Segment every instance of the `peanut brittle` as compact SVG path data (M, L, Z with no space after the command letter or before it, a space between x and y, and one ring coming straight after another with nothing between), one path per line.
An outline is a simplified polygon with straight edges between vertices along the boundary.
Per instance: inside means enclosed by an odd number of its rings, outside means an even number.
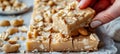
M95 13L94 9L88 8L81 10L77 7L78 3L76 0L35 0L34 5L32 17L29 28L27 42L27 51L33 51L37 49L39 51L88 51L92 50L93 51L97 50L97 47L99 43L99 40L96 35L92 35L91 31L90 33L86 28L83 27L89 27L87 26L91 21ZM86 45L84 45L85 42L89 43ZM77 42L81 42L82 43L77 43ZM79 29L82 28L84 29ZM92 37L93 39L90 38Z

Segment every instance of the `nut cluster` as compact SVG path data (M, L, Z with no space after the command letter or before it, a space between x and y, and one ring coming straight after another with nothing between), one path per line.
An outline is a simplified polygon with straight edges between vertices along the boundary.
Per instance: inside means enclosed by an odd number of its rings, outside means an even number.
M28 6L27 5L17 0L0 0L0 11L12 12L13 11L19 11L24 9Z

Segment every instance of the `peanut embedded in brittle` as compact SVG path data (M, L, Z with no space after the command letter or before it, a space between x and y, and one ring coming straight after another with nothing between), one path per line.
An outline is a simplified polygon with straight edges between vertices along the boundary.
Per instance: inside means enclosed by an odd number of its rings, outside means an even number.
M85 28L81 27L82 28L79 28L78 32L82 35L86 35L84 36L88 35L88 32Z

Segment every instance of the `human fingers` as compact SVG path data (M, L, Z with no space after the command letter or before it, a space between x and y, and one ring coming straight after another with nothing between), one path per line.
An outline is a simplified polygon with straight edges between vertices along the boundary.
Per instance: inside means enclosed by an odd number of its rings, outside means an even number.
M80 1L79 6L80 9L83 9L89 6L92 2L92 0L77 0Z
M92 22L91 22L90 26L93 28L95 28L99 26L109 22L118 17L119 15L120 17L120 10L119 12L120 7L120 3L119 5L120 0L116 0L112 6L105 10L96 15Z

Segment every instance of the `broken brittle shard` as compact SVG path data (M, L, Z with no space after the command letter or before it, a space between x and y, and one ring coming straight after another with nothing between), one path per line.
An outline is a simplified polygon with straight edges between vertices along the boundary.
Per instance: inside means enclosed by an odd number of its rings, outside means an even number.
M56 31L58 31L62 33L63 34L68 35L72 36L70 35L71 33L71 32L75 30L80 28L81 27L87 26L84 24L86 24L91 21L91 20L93 17L95 13L94 10L90 9L92 8L87 8L83 10L80 10L77 6L77 2L72 2L72 3L65 8L65 9L58 11L59 12L52 16L54 17L52 17L53 23L53 29Z
M86 28L91 21L95 13L96 12L92 9L88 7L88 8L80 10L77 6L78 4L79 3L75 0L34 0L34 7L31 21L29 27L27 42L26 41L27 51L31 52L35 50L42 51L93 51L98 50L99 39L96 35L89 31L90 30Z

